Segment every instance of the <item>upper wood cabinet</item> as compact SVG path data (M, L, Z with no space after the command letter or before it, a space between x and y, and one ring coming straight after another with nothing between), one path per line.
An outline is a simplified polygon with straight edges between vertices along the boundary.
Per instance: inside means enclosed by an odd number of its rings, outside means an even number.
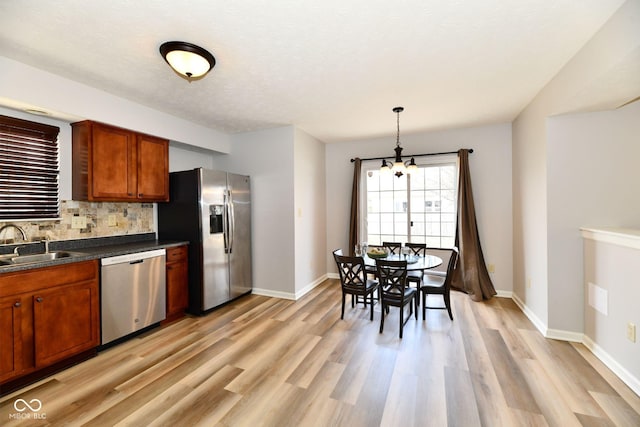
M92 121L83 121L72 124L73 159L72 164L72 195L74 200L103 201L133 201L148 202L169 201L168 140L163 139Z

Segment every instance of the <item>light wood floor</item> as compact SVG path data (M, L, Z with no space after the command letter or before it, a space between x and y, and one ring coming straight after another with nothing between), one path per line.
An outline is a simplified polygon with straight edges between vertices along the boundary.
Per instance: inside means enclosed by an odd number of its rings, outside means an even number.
M640 426L640 399L581 345L544 339L510 299L495 298L486 303L474 303L465 295L453 292L454 322L450 321L445 311L428 310L427 321L409 319L402 340L398 339L397 309L386 319L384 333L378 334L380 312L369 322L369 311L359 307L346 309L345 320L340 320L340 290L338 280L328 280L297 302L250 295L202 318L190 317L100 353L97 357L0 399L0 425L178 426L211 425L248 426L479 426L606 426ZM10 419L16 399L40 399L42 421Z

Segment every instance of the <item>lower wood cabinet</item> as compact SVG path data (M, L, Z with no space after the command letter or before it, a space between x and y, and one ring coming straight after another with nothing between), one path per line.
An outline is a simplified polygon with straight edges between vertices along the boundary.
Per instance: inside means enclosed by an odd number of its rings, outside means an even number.
M166 249L166 323L175 320L183 316L188 304L188 248L185 244L184 246L172 247Z
M99 268L98 261L88 261L18 272L0 274L0 383L26 375L97 347L100 341L99 298Z
M23 306L23 297L12 297L0 298L0 382L12 377L19 375L23 369L22 335L21 333Z

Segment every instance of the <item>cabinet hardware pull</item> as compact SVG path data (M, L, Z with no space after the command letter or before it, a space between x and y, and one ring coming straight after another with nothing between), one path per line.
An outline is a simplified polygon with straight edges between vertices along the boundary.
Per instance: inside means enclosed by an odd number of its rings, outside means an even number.
M139 193L138 197L139 195L139 197L143 197L143 193Z
M43 298L41 297L37 297L36 299L36 303L37 302L39 303L43 301Z
M19 302L15 302L14 306L16 307L20 307L21 305L21 303Z

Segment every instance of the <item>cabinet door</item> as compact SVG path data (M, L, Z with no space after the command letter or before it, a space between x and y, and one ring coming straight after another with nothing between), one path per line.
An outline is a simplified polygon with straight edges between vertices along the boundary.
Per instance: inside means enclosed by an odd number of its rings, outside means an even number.
M135 134L129 131L100 124L93 124L90 165L89 166L89 200L113 200L136 199L136 165Z
M169 194L168 149L168 141L147 135L137 134L137 198L142 201L169 201Z
M33 295L34 326L35 362L36 367L42 367L78 353L99 346L98 287L97 282L91 281L65 286L61 286L42 291Z
M188 269L186 261L182 262L176 262L167 264L166 278L167 290L167 317L176 314L182 314L188 305Z
M21 298L17 297L8 297L4 298L0 298L0 381L11 378L19 373L22 368L22 351L21 316L23 308L23 302Z

